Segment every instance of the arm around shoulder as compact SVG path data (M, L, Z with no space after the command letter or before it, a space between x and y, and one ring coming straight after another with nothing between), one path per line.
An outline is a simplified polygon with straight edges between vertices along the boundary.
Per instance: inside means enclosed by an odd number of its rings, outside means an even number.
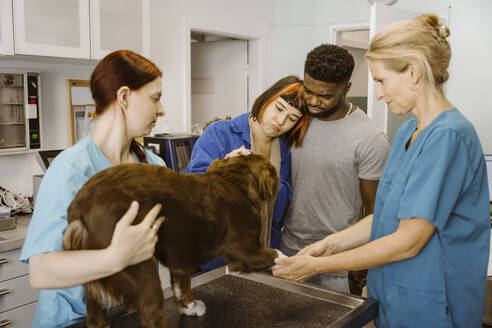
M156 232L164 220L164 217L156 218L161 208L160 204L155 205L138 225L131 225L138 213L138 204L134 202L116 225L110 245L106 249L92 250L77 250L48 252L31 256L29 260L30 282L33 288L42 289L65 288L79 285L117 273L127 266L136 264L149 259L154 253L157 237ZM151 230L151 225L158 228Z

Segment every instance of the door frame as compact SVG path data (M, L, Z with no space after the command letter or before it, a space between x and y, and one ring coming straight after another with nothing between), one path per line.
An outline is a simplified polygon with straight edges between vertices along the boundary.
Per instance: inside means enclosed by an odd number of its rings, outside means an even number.
M341 24L331 25L329 29L331 43L335 45L338 45L338 40L337 36L339 32L349 31L360 30L369 30L370 28L370 22L368 21L366 22L351 23Z
M221 25L208 21L184 19L183 38L184 42L183 45L185 57L183 68L185 86L183 96L183 102L185 110L183 112L184 131L191 131L191 34L192 30L198 32L239 39L247 41L248 60L247 71L245 75L246 83L246 104L251 104L253 99L258 96L262 88L264 59L266 35L260 30L235 26Z
M358 22L354 23L338 24L330 26L329 31L332 44L336 45L340 45L338 37L339 32L349 31L362 30L370 30L370 22L368 21L366 22ZM372 118L373 113L372 108L368 102L367 112L367 116ZM370 85L372 82L372 80L369 69L367 73L368 75L368 79L369 81L367 93L369 96Z

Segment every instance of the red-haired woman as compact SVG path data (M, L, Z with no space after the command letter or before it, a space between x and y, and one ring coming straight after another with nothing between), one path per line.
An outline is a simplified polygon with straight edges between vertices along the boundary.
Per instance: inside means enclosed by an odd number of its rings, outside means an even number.
M146 162L165 166L164 162L157 156L143 149L133 138L149 134L158 117L165 115L160 99L162 91L162 73L154 64L142 56L126 50L112 52L99 62L91 75L91 91L96 104L96 120L92 133L57 156L48 169L41 184L33 215L22 251L21 261L29 263L30 281L33 288L41 289L33 327L50 327L67 326L71 321L86 316L85 292L81 284L114 274L127 266L149 259L153 254L157 238L156 233L163 220L162 216L156 219L160 208L160 203L151 209L139 225L131 225L138 212L138 204L134 202L116 226L110 246L105 249L97 250L62 251L63 234L67 226L67 208L80 187L91 177L102 170L123 163Z
M273 222L270 247L278 248L284 213L291 199L292 193L290 182L290 152L289 147L293 145L299 146L307 126L307 117L300 93L302 81L293 75L281 79L261 94L254 102L251 113L244 113L231 120L217 121L207 127L194 146L187 172L204 172L211 162L218 158L250 154L252 152L260 154L271 161L276 168L280 178L280 186L273 213ZM207 271L226 263L224 259L217 259L201 266L201 270Z

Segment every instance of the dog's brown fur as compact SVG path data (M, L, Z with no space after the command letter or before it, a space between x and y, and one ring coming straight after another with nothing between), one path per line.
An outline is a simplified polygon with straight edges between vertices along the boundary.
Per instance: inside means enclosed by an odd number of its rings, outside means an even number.
M96 174L80 189L68 209L69 225L64 237L63 246L66 250L87 249L101 249L109 246L116 223L125 214L132 200L137 200L141 206L134 224L139 223L150 209L157 203L163 204L160 214L167 217L159 230L155 258L169 268L174 292L178 288L174 299L182 311L197 304L191 295L190 278L200 265L218 256L223 256L229 260L229 268L234 271L248 272L265 270L273 265L277 253L260 242L261 223L260 214L262 201L274 202L278 188L278 176L274 167L259 154L215 160L204 174L181 174L160 166L147 164L126 164L113 167ZM114 275L86 284L87 312L87 327L105 327L108 323L100 304L120 299L128 310L138 310L143 327L165 327L164 300L155 259L151 259L129 267Z

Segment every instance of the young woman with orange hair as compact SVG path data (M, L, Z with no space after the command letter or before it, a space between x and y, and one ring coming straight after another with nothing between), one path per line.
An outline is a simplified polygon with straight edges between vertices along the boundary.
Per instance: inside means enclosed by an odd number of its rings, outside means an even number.
M195 144L188 167L186 172L204 172L211 162L218 158L222 158L241 155L247 155L253 152L261 155L270 160L277 169L280 180L280 186L273 213L273 222L270 247L278 248L284 213L292 197L290 177L290 152L289 147L293 145L299 146L308 124L306 113L300 92L303 82L295 76L288 76L281 79L261 94L254 102L251 113L244 113L231 120L224 120L215 122L206 128L203 134ZM202 270L207 271L225 263L224 259L212 261L202 266Z

